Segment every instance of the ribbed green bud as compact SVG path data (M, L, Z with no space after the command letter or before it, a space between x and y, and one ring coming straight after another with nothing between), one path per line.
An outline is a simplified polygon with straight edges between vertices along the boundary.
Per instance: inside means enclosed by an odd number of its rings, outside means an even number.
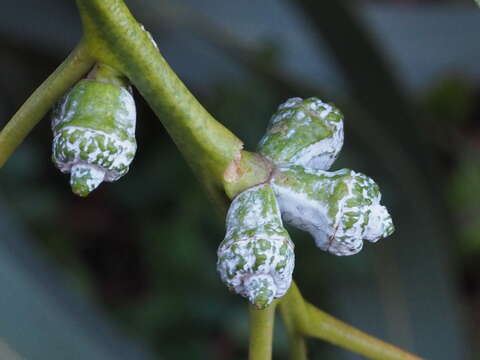
M292 98L280 105L276 113L272 116L266 133L259 143L259 152L277 164L290 164L301 165L312 168L327 170L335 160L343 145L343 116L337 108L313 97L303 100L299 98Z
M128 170L136 151L135 129L136 117L135 103L124 78L107 66L102 65L96 68L87 79L82 80L73 87L57 105L53 112L52 129L54 134L52 159L57 168L66 173L70 173L70 181L73 192L81 196L86 196L93 190L99 186L102 181L115 181L125 174Z
M245 297L258 308L263 308L269 305L274 298L282 297L290 287L294 265L294 246L288 234L283 225L279 208L275 195L270 185L264 184L248 189L241 193L233 200L227 215L227 229L225 237L219 247L217 267L223 282L233 291Z
M284 220L288 223L312 234L318 247L335 255L352 255L362 250L363 240L374 242L393 233L394 227L390 216L386 208L380 204L381 196L378 186L372 179L360 173L345 169L333 172L311 169L293 165L279 167L272 181L272 185L276 194Z

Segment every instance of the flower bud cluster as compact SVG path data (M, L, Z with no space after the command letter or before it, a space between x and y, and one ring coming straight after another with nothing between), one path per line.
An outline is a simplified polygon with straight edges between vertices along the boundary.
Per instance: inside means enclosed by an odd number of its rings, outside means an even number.
M271 119L265 135L260 141L258 152L273 162L275 167L269 183L251 188L239 194L232 203L227 218L227 234L219 249L218 271L229 288L246 297L260 308L270 304L273 298L281 297L290 286L294 262L293 247L280 217L287 223L311 234L319 248L339 256L356 254L362 249L364 240L374 242L393 233L394 229L392 220L386 208L380 204L381 196L378 186L371 178L351 170L345 169L332 172L327 171L336 159L343 145L343 116L337 108L316 98L302 99L293 97L280 106Z

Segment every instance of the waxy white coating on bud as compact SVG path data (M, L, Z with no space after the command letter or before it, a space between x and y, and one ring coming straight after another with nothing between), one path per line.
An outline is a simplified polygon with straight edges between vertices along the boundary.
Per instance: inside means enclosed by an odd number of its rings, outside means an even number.
M378 187L372 179L360 173L345 169L333 172L305 168L301 166L280 166L272 179L272 186L276 194L284 220L288 223L312 234L318 247L335 255L352 255L358 253L362 248L364 239L375 243L381 238L390 235L394 230L392 220L386 208L380 204L381 195Z
M105 171L99 167L85 163L77 163L71 167L70 171L71 175L70 179L70 183L73 189L75 189L78 194L89 193L98 187L105 179Z
M277 164L289 164L302 165L306 167L327 170L335 160L343 145L343 116L337 108L316 98L309 98L304 100L300 98L291 98L279 106L277 112L272 116L265 135L259 143L259 152Z
M233 291L249 299L250 302L260 308L266 307L276 298L282 297L290 287L294 265L294 246L282 223L280 211L272 188L267 184L262 184L248 189L241 193L233 200L227 215L227 228L225 238L219 246L217 268L224 283Z
M104 181L115 181L124 175L128 170L136 151L135 130L136 116L135 105L132 95L128 89L115 83L86 79L81 81L71 89L54 110L52 121L52 129L54 134L52 159L56 166L64 173L70 173L71 178L70 182L73 192L81 196L86 196Z

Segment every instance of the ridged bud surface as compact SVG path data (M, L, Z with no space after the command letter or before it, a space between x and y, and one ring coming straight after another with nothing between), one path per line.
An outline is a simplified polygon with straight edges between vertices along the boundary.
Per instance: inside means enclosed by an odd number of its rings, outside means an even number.
M381 238L390 235L394 230L392 220L386 208L380 204L381 196L378 186L372 179L360 173L345 169L333 172L311 169L293 165L279 167L272 181L272 185L277 197L284 220L288 223L312 234L318 247L335 255L352 255L358 253L362 248L364 239L375 243Z
M125 174L128 170L136 151L135 129L136 117L135 104L132 96L127 88L116 84L86 79L76 84L54 109L52 124L52 129L54 134L52 159L55 164L62 172L71 174L70 182L74 193L85 197L103 181L115 181Z
M300 98L292 98L281 105L271 119L265 135L259 143L259 152L277 164L290 164L301 165L312 168L327 170L335 160L343 145L343 116L337 108L330 104L325 103L317 98L309 98L304 100Z
M223 282L233 291L249 299L250 302L260 308L268 306L274 298L282 297L290 287L294 265L294 246L282 224L281 215L275 195L270 185L264 184L246 190L238 195L233 201L228 212L226 221L227 229L225 237L219 247L217 267Z

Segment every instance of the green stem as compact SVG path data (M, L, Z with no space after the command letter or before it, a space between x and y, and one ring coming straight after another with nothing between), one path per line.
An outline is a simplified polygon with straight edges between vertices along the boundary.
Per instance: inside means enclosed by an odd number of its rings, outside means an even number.
M196 174L201 179L211 196L217 199L224 195L223 191L224 173L232 162L238 158L243 144L234 134L213 118L188 90L167 63L147 33L134 18L122 0L76 0L82 18L86 39L97 60L116 68L127 76L132 83L140 92L154 111Z
M282 311L287 313L286 316L292 319L298 332L305 336L322 339L371 359L384 360L421 360L421 358L407 352L364 333L355 328L340 321L318 309L304 300L295 284L292 284L291 288L281 301L281 305Z
M232 199L241 192L252 186L269 181L274 167L272 163L267 159L259 154L241 150L239 154L238 158L233 161L224 173L224 186L227 196Z
M296 325L296 320L293 312L288 310L290 305L291 307L295 299L290 299L290 302L284 300L280 301L279 306L281 311L284 324L288 334L290 351L290 360L308 360L306 342L304 336L297 330ZM297 303L296 306L301 306L301 303ZM298 302L298 300L304 300L296 298Z
M270 360L272 357L272 351L273 331L276 303L275 301L269 306L263 310L259 310L253 305L249 304L250 324L250 333L249 356L249 360Z
M1 169L15 150L22 142L33 128L47 113L58 99L84 75L88 72L93 65L94 61L88 52L85 42L81 41L68 57L64 61L34 92L20 108L6 125L0 133L0 167Z

